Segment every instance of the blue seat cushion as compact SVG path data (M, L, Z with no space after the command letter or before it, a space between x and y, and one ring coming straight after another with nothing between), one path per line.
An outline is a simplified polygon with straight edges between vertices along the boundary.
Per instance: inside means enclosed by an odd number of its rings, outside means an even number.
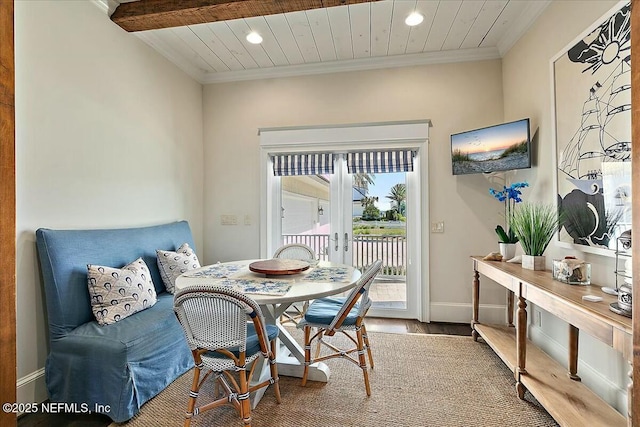
M260 346L257 334L256 335L254 323L250 322L247 327L247 335L246 354L249 355L260 352ZM267 341L270 342L277 337L279 333L279 329L276 325L272 325L266 324L267 337Z
M247 325L247 331L246 354L247 357L252 355L261 351L258 336L256 333L254 324L250 321ZM268 324L266 325L267 337L267 341L269 342L276 338L279 334L279 330L277 326ZM237 358L239 355L239 351L236 347L235 349L229 349ZM208 353L206 353L213 357L227 357L220 353L216 353L215 355Z
M338 312L344 304L347 299L344 297L327 297L314 300L307 310L304 319L307 323L317 325L330 325ZM355 325L357 318L359 303L357 303L351 310L346 317L343 323L343 326Z

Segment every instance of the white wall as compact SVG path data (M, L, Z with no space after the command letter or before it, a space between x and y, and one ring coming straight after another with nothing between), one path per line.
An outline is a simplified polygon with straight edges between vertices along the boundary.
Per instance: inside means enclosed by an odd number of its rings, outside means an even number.
M537 167L521 175L531 183L528 199L555 204L555 193L553 179L555 148L552 138L553 119L552 114L552 94L550 64L552 58L618 2L614 1L554 1L545 11L523 38L513 47L503 59L503 83L505 120L528 116L532 118L532 129L539 128L538 134ZM596 389L603 398L611 403L622 413L626 413L626 384L629 367L620 355L582 332L580 339L580 373L585 383ZM542 312L541 328L531 327L531 334L537 343L562 363L566 363L568 327L564 322ZM574 255L592 262L592 282L603 285L614 286L614 258L582 253L557 245L554 241L546 251L547 268L551 268L551 259Z
M501 60L488 61L438 65L207 85L204 91L205 190L205 244L206 262L259 257L259 249L259 128L378 122L431 119L428 174L431 185L429 192L431 221L445 221L445 234L431 234L429 262L431 288L431 320L449 320L467 322L471 319L471 291L472 269L469 256L498 250L494 231L502 207L488 193L489 183L482 175L452 176L450 154L450 134L501 122L503 118ZM482 303L494 305L503 316L504 292L496 287L483 292ZM222 214L249 215L254 219L253 225L222 226L219 219Z
M89 1L16 1L15 5L17 234L17 322L18 398L22 402L42 401L46 396L42 374L47 350L47 331L43 295L36 256L34 231L39 227L60 228L100 228L150 225L184 219L190 222L197 247L202 252L203 179L202 162L202 87L134 36L127 33L108 20L106 13Z

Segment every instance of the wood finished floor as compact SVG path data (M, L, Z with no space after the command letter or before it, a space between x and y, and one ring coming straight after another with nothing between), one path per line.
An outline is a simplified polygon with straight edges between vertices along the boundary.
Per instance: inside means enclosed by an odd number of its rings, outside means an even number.
M367 317L366 322L368 332L410 333L427 334L438 334L471 336L471 329L469 324L449 323L441 323L437 322L429 323L423 323L415 320L395 319L388 319ZM39 414L24 415L18 418L17 427L107 427L111 422L109 418L103 415L96 414L88 415L66 414Z

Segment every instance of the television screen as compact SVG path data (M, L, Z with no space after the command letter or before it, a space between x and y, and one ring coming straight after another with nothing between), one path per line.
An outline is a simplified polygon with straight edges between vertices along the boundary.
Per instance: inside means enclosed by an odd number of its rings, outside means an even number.
M451 147L453 175L494 172L526 168L531 167L531 154L530 143L529 118L451 135Z

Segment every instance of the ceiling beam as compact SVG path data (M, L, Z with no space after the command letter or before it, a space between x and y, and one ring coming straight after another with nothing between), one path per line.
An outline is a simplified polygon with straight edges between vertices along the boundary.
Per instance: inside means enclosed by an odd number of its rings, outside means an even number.
M298 11L336 6L370 2L380 0L140 0L120 4L111 16L111 20L128 32L142 31L188 25L258 16L263 16Z

